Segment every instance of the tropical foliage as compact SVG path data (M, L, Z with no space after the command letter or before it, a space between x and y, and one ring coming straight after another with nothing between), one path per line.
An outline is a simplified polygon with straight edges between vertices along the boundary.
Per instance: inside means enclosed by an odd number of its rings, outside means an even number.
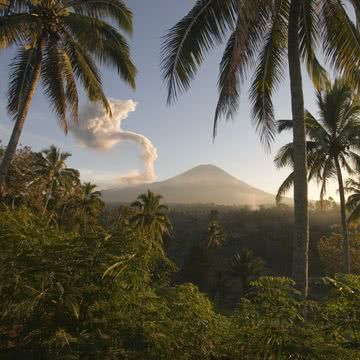
M250 284L248 295L241 299L235 313L230 316L219 315L207 297L191 284L176 285L153 283L152 278L158 256L143 232L121 226L111 232L101 231L91 235L81 236L61 230L24 208L13 210L2 208L0 220L0 257L3 265L0 270L1 287L0 292L0 354L2 359L156 359L222 359L254 359L258 358L279 359L297 358L306 359L356 359L358 355L358 338L360 329L356 320L359 312L359 278L355 276L340 276L323 283L330 295L327 300L316 303L305 303L295 289L293 281L285 278L264 277ZM307 317L303 315L306 307Z
M130 57L129 48L126 40L120 31L132 34L132 14L122 0L88 1L57 1L5 0L0 5L0 48L17 47L17 52L12 62L8 94L8 111L15 122L14 129L0 165L0 185L3 193L10 163L13 159L25 120L38 84L40 80L50 103L52 111L57 115L59 124L66 133L68 129L68 114L75 122L78 120L79 104L78 84L80 83L89 101L102 103L107 112L112 113L104 92L97 63L114 68L125 82L134 88L136 69Z
M209 215L209 222L207 232L207 237L206 241L208 249L209 248L218 247L222 246L225 240L225 235L223 230L218 220L218 213L216 210L212 210Z
M41 181L45 181L45 193L46 191L44 209L46 210L51 200L62 197L69 189L76 186L79 182L79 178L80 174L79 171L67 167L66 160L72 155L69 153L63 153L53 145L49 149L45 149L40 153L35 154L34 165L34 182Z
M341 273L344 268L344 260L342 255L343 251L342 252L343 239L342 235L337 233L332 233L327 236L323 236L319 241L317 245L321 263L325 273L331 276L337 273ZM360 237L358 232L353 230L349 232L350 240L350 255L352 266L352 272L356 274L360 274Z
M340 209L342 221L344 244L345 271L350 273L349 238L347 222L344 184L342 168L350 175L360 168L360 143L359 139L360 129L360 104L347 83L339 79L334 82L331 87L324 91L318 91L316 95L316 101L319 112L318 119L309 112L306 113L307 153L309 171L308 180L314 179L321 185L320 198L321 203L325 196L328 182L335 178L338 183L340 198ZM293 142L283 146L279 151L275 159L276 166L281 168L289 165L293 167ZM282 195L293 185L294 177L293 171L281 185L278 191L277 200L280 201ZM278 125L279 132L292 129L294 123L290 120L279 120Z
M138 196L138 199L131 204L131 207L135 209L138 212L129 220L134 224L135 228L143 229L154 236L158 240L162 241L164 235L168 235L171 230L171 224L168 217L166 213L168 210L167 206L161 203L162 196L154 193L149 190L147 192Z
M283 224L290 219L290 210L277 208L260 210L213 208L200 208L196 222L188 221L186 211L180 209L177 216L163 204L160 196L149 191L140 195L132 205L115 208L105 207L95 184L80 182L77 170L67 168L68 155L53 147L36 154L28 148L19 148L9 170L17 193L9 192L0 207L0 356L4 360L33 359L190 359L277 359L355 359L359 358L358 297L360 277L333 275L339 268L331 267L339 255L339 235L334 235L319 242L318 250L329 278L319 278L312 288L312 301L304 300L289 278L264 276L275 269L278 275L284 271L275 257L267 257L269 269L264 267L264 260L257 255L260 248L275 246L273 228L288 228ZM198 254L193 253L185 263L175 254L169 257L174 239L195 241L193 236L198 236ZM239 225L243 223L240 233L249 235L249 241L234 240L234 231ZM324 211L315 208L314 213L329 218L336 209ZM355 263L358 255L356 233L351 243ZM226 242L221 242L223 225L229 232ZM245 248L245 243L259 248L253 252ZM324 234L324 227L311 235ZM258 234L262 239L257 242L253 234ZM181 243L182 251L186 251L185 241ZM284 235L284 245L288 243L288 235ZM220 232L211 230L213 223ZM196 284L188 283L191 278Z
M229 274L234 277L240 279L243 291L247 291L250 281L257 277L261 276L265 271L265 264L262 258L254 256L251 250L244 248L240 252L235 255L231 264Z

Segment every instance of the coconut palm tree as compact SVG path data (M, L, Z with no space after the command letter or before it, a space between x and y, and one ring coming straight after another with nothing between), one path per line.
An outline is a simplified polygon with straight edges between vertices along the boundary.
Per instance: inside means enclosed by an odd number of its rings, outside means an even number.
M136 227L147 231L157 240L161 241L164 235L169 234L171 230L171 224L169 219L166 213L168 211L168 207L161 203L162 196L154 193L149 190L145 193L138 196L137 200L130 205L138 212L131 218L130 222Z
M101 192L96 190L97 186L89 182L86 182L80 186L78 190L78 195L72 205L74 209L80 216L81 221L83 225L84 232L86 235L89 225L89 224L93 223L98 217L103 209L105 205L101 198Z
M44 212L48 208L49 202L57 194L64 195L67 189L75 186L80 182L79 177L80 175L78 170L67 167L66 160L72 155L67 152L59 152L61 151L52 144L49 148L35 154L34 169L33 175L35 179L34 182L46 179L46 193L45 197Z
M328 180L336 178L338 183L340 199L340 208L344 245L344 258L345 270L348 274L350 270L349 237L346 214L345 194L342 167L350 174L360 169L360 103L353 94L350 86L343 80L336 80L331 87L324 91L317 91L316 100L319 113L318 118L306 111L307 149L309 172L308 180L315 179L321 184L320 201L325 197ZM293 156L294 148L290 142L281 148L275 159L275 163L279 168L289 165L293 166L294 162ZM294 172L292 172L282 184L279 189L277 196L277 201L294 183ZM278 123L279 132L292 129L294 121L281 119Z
M271 98L284 77L286 62L289 68L292 108L294 147L294 215L295 223L293 269L293 276L306 296L308 285L308 226L307 173L305 123L301 63L304 63L310 76L317 88L324 86L327 81L326 73L315 56L315 52L321 42L326 58L332 64L334 69L344 74L359 85L360 37L352 18L346 10L346 5L350 4L355 10L355 14L359 14L360 4L357 0L340 1L328 0L241 0L198 0L188 14L171 29L165 38L162 50L162 62L163 76L168 88L168 102L170 103L190 87L191 81L195 76L207 53L228 38L220 65L220 71L218 84L219 96L214 119L214 137L218 121L222 118L233 118L238 110L240 92L249 74L254 74L250 92L250 98L253 108L252 116L257 130L265 144L269 145L275 134L274 110Z
M209 248L213 248L220 247L223 243L225 240L225 235L223 230L221 226L218 221L218 211L216 210L212 210L209 215L209 222L207 230L206 245Z
M235 255L231 264L229 272L228 272L230 276L239 278L240 279L243 291L245 291L248 289L249 283L253 278L261 275L265 270L265 263L262 258L254 256L253 252L247 248L243 248L240 252Z
M351 178L346 181L346 186L345 190L350 194L347 200L346 206L350 213L348 220L350 224L351 223L359 220L360 216L360 180L355 180Z
M3 0L0 5L0 48L17 47L17 52L12 62L8 95L8 111L15 122L11 136L0 166L0 190L4 193L7 173L16 150L26 117L38 84L41 79L45 94L49 99L52 110L57 115L59 124L66 133L68 129L68 113L75 122L78 118L78 82L81 84L88 99L93 102L101 102L109 114L112 112L103 90L100 73L96 63L102 64L115 68L122 79L134 88L136 69L130 57L128 45L119 30L132 34L132 13L121 0L41 0L37 1L27 0Z

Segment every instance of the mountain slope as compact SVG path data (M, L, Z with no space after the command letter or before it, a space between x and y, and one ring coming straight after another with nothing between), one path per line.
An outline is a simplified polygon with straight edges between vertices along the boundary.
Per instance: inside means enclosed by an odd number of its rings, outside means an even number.
M213 203L221 205L238 205L256 207L262 205L270 206L275 204L275 196L253 187L237 179L216 166L210 165L200 165L181 174L164 181L123 188L104 190L102 192L103 199L108 203L126 203L134 201L139 194L149 189L154 192L161 194L167 203L190 204L198 204Z

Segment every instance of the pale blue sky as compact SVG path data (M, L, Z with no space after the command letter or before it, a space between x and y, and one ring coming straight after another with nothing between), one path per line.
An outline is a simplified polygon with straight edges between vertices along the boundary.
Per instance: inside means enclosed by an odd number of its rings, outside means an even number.
M244 88L240 109L236 120L232 122L220 122L216 143L212 142L212 121L217 98L217 84L218 66L222 51L221 47L207 58L189 92L183 96L171 107L166 106L166 89L161 79L160 66L160 54L161 36L192 7L193 0L155 0L151 1L133 0L128 3L135 15L135 32L130 44L134 61L138 67L137 90L133 92L119 80L114 72L103 69L103 80L107 96L118 99L132 99L138 103L137 110L122 123L125 129L141 133L148 137L157 148L159 157L155 164L156 175L159 180L170 177L199 164L211 163L219 166L240 179L266 191L274 193L288 172L287 170L278 171L273 164L273 157L279 147L291 138L282 136L276 139L270 154L265 152L251 123L250 110L246 88ZM103 152L80 148L71 136L64 136L39 89L27 120L21 142L39 151L52 143L73 154L68 165L81 169L88 178L94 173L94 181L100 181L101 177L116 176L135 169L141 169L142 164L138 157L138 148L133 144L121 144L109 151ZM0 138L6 144L12 124L4 109L6 102L6 88L9 65L12 54L2 52L0 60L1 91ZM290 118L289 84L286 79L274 99L277 118ZM304 82L306 107L313 111L313 89L306 76ZM318 194L316 187L311 185L310 192L312 198L317 198Z

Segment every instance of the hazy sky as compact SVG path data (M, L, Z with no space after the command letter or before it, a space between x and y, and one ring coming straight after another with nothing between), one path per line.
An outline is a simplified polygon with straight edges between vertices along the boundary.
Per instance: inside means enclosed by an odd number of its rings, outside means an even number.
M107 96L115 99L132 100L137 102L137 110L121 123L123 129L142 134L149 138L157 149L158 157L155 163L156 176L160 180L170 177L197 165L210 163L221 167L226 171L246 182L261 189L274 193L289 170L278 171L273 164L273 158L278 148L291 139L290 135L278 137L272 147L272 153L266 153L259 141L251 122L247 88L242 92L242 101L238 115L235 121L219 123L217 139L212 143L212 130L214 109L217 101L217 86L218 66L223 48L220 48L208 57L202 67L189 92L183 96L171 107L166 106L166 89L161 79L160 66L160 54L161 38L172 25L188 12L194 1L188 0L156 0L150 1L132 0L129 4L134 13L134 24L135 32L130 42L133 58L139 70L136 91L132 91L119 80L114 72L103 69L103 81ZM102 184L120 175L135 170L142 170L142 162L139 158L139 149L134 143L122 143L106 151L91 150L80 147L71 134L65 137L39 88L38 94L34 100L21 140L21 144L30 145L37 151L54 144L73 154L69 165L80 169L84 178ZM1 92L0 137L6 144L12 124L4 109L6 102L6 83L12 56L9 52L2 52L0 60ZM286 79L274 99L277 118L290 118L289 84ZM307 108L314 112L313 98L314 90L306 77L304 83L305 103ZM312 198L318 198L317 186L311 185L310 194Z

